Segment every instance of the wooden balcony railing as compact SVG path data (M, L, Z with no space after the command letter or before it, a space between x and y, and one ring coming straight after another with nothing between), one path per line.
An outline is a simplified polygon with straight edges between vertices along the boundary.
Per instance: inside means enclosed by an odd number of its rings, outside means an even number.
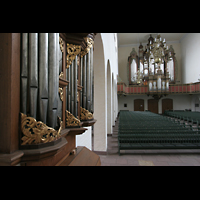
M172 84L169 86L169 90L168 94L200 94L200 82L195 82L197 83L185 84ZM130 95L135 94L148 94L148 86L137 86L131 85L127 86L125 83L121 82L119 82L118 85L118 94Z

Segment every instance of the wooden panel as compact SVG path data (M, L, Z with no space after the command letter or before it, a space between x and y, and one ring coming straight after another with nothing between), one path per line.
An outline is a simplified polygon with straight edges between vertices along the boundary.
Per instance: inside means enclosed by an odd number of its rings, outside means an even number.
M171 86L171 92L174 93L174 86Z
M179 92L182 93L182 86L183 85L179 86Z
M158 114L158 100L154 99L148 99L148 110L154 113Z
M61 166L100 166L101 164L100 157L96 154L85 147L77 147L77 154L73 155L71 155L65 160L61 163Z
M191 85L191 92L195 92L195 85Z
M197 83L191 84L176 85L174 84L175 85L170 85L169 88L169 93L199 93L200 91L200 84L198 81ZM118 93L120 90L120 86L121 86L121 91L124 90L122 91L128 94L144 94L148 93L148 86L138 86L128 87L124 84L123 85L119 85L118 86Z
M165 110L173 110L173 99L162 99L162 114L163 114Z
M125 93L127 93L128 94L130 90L130 88L128 87L125 88Z
M144 111L144 100L142 99L135 99L134 102L134 111Z
M20 33L1 33L0 36L0 72L1 70L0 77L0 114L1 128L0 141L0 153L12 153L18 149L18 131L19 123L20 101Z
M174 86L175 88L175 92L178 93L178 86Z
M43 148L39 149L29 150L24 150L23 149L24 155L22 158L22 165L29 166L55 166L62 158L67 156L68 155L69 155L71 149L70 142L74 143L73 142L73 140L71 141L72 138L68 138L67 142L63 137L61 141L61 142L53 146Z
M130 93L133 93L133 87L130 87Z
M187 93L191 92L190 91L190 85L187 85Z
M123 91L123 85L121 85L120 91Z
M117 89L119 93L120 90L120 85L117 85Z
M186 93L186 86L183 86L183 93Z
M197 84L197 91L200 92L200 84Z

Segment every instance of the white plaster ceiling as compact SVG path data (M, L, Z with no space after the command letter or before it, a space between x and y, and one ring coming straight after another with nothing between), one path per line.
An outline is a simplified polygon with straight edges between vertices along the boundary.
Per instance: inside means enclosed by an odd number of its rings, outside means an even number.
M118 46L129 46L139 44L141 41L143 44L147 44L148 40L148 39L150 36L150 34L152 34L153 37L155 37L159 34L161 35L162 41L165 37L166 43L176 42L180 42L180 41L186 34L186 33L118 33Z

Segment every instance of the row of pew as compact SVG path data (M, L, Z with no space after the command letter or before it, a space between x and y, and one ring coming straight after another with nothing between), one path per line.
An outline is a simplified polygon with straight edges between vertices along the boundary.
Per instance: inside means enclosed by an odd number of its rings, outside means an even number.
M119 118L118 143L118 150L120 156L120 150L143 149L186 149L191 148L196 149L200 148L200 131L192 129L192 126L187 126L183 124L178 123L170 118L165 116L156 114L148 111L120 111Z
M192 111L183 111L181 110L177 111L179 110L175 111L177 110L173 111L174 110L167 111L167 109L164 113L164 115L172 117L178 119L179 121L190 122L195 125L196 123L196 125L200 125L200 112Z

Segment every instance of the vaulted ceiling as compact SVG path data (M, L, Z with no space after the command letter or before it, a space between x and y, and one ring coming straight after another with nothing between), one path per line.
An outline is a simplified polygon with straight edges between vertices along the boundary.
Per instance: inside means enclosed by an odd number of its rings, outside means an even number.
M180 40L184 37L186 33L122 33L118 33L118 45L119 47L122 46L138 44L141 42L144 44L147 44L150 34L152 34L153 37L155 37L158 35L156 34L160 34L162 39L166 38L165 39L167 43L172 42L180 42Z

